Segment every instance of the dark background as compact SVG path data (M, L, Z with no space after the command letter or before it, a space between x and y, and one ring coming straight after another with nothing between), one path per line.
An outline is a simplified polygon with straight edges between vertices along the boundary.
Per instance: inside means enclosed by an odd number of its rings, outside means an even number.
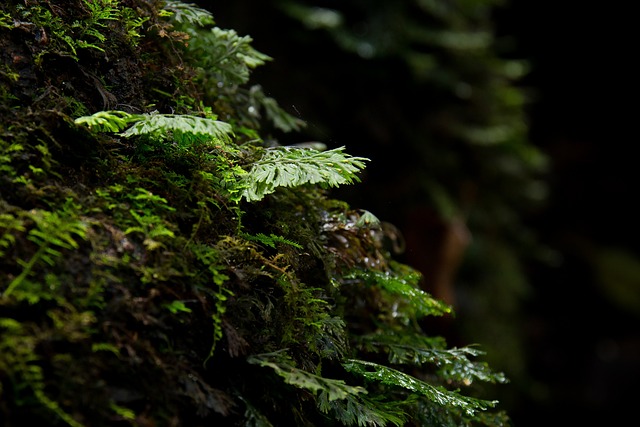
M640 372L640 308L636 303L640 281L638 271L639 237L635 146L638 142L636 131L636 76L630 64L638 49L632 42L631 12L612 4L571 1L564 2L521 0L495 10L496 35L513 39L512 57L528 59L532 70L520 83L533 95L528 110L531 141L548 155L552 166L547 180L551 191L545 207L525 219L542 241L557 253L557 263L531 263L526 269L535 293L522 308L525 320L522 332L527 350L530 390L513 392L522 394L513 399L509 411L516 426L604 423L613 419L632 420ZM341 80L353 85L359 71L340 69L340 63L325 63L318 52L292 52L290 32L277 30L293 23L267 3L238 2L233 6L211 7L218 25L253 37L255 48L275 58L255 75L258 82L292 114L300 115L319 134L349 127L332 114L330 105L322 104L322 90L342 91L333 74L341 73ZM372 190L364 190L361 196L350 196L352 204L366 206ZM612 286L623 282L627 293L611 292ZM372 101L364 98L343 100L354 105ZM292 68L310 70L301 78ZM369 156L360 146L353 155ZM350 147L349 141L329 141ZM321 49L331 49L325 45L311 45ZM376 163L389 159L372 159Z
M549 155L553 165L550 180L551 193L547 208L531 221L544 240L561 254L562 262L556 267L532 266L531 277L536 293L534 302L527 307L530 328L527 332L531 351L530 375L547 385L547 399L525 405L513 415L517 425L539 425L558 416L567 422L609 423L617 417L631 421L640 372L640 320L638 307L628 308L610 296L606 286L616 284L598 279L598 266L606 250L624 253L635 260L634 267L620 269L612 280L618 283L627 282L637 297L640 280L637 269L639 246L636 158L634 154L637 135L634 115L637 84L632 65L632 33L628 11L613 4L609 8L594 2L515 1L496 17L499 31L517 38L517 54L530 60L533 70L523 83L535 89L537 95L530 109L530 139Z

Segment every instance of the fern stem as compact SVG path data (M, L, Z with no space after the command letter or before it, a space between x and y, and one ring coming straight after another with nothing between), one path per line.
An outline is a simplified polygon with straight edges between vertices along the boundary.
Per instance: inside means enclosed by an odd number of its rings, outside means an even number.
M8 286L5 290L2 295L6 297L10 295L16 287L17 287L26 279L28 275L32 270L36 263L42 256L43 252L49 247L46 243L42 245L25 266L20 275L15 278Z

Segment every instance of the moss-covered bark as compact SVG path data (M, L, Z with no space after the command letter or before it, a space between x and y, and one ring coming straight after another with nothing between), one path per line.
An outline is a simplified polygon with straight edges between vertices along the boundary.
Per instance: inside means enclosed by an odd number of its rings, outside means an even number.
M305 124L287 115L257 86L250 85L250 71L271 59L251 47L251 39L216 27L209 12L181 2L158 1L76 0L72 1L5 1L0 7L0 293L0 416L4 425L140 426L255 425L505 425L505 413L486 411L497 404L483 399L480 383L505 381L476 358L482 353L473 348L449 349L443 339L425 334L417 320L430 315L447 315L451 308L420 290L418 273L393 260L385 232L373 215L330 197L327 188L356 181L365 159L353 158L341 152L279 146L273 135L298 130Z

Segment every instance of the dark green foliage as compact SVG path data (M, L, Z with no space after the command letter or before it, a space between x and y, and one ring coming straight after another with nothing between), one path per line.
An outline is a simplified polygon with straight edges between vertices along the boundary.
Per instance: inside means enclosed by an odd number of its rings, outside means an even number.
M250 46L251 39L216 27L210 13L180 1L67 1L4 2L0 7L0 43L9 53L25 55L23 60L2 52L4 70L22 67L17 78L9 70L0 76L3 102L0 106L0 255L0 419L4 425L139 426L250 425L418 425L444 420L465 425L504 425L509 421L475 390L465 387L473 382L504 382L503 376L470 359L483 354L470 348L447 348L445 340L427 335L418 324L422 317L450 313L449 307L418 288L420 277L412 268L395 262L382 242L380 224L372 214L328 197L327 188L356 182L366 159L345 154L342 148L326 151L264 143L271 129L294 130L301 125L255 87L247 87L251 70L268 59ZM52 34L51 42L42 42L42 34Z
M529 62L515 56L515 38L496 32L496 17L508 3L515 5L517 1L410 0L393 2L385 1L267 0L260 5L259 19L242 12L253 8L250 1L240 0L220 7L219 16L231 25L251 29L256 39L274 48L275 63L262 76L261 83L272 88L284 105L291 105L311 125L304 129L306 139L341 145L347 140L350 153L364 153L371 159L361 185L340 189L337 194L345 200L365 204L383 220L392 222L406 238L406 250L400 259L424 273L422 288L456 308L456 323L445 328L457 340L481 341L493 366L500 366L524 389L530 389L525 369L529 355L524 342L522 313L533 294L527 265L546 263L558 258L538 242L533 228L526 222L546 204L549 164L545 154L529 140L529 112L536 95L529 86ZM502 387L507 399L515 399L508 389Z
M371 362L356 360L349 360L343 365L347 371L361 375L366 379L372 381L378 381L383 384L403 388L418 395L422 395L428 398L428 400L443 406L452 406L459 407L468 415L473 416L476 410L483 410L495 406L496 402L489 402L457 395L456 392L449 391L441 387L437 387L397 370Z

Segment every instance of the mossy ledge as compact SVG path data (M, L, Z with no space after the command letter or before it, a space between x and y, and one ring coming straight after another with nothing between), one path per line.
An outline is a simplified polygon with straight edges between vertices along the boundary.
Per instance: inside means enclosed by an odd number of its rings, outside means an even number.
M483 395L483 384L507 381L478 359L483 353L475 347L449 348L444 339L425 332L418 321L425 316L451 315L451 308L419 289L419 273L395 261L385 242L384 229L373 215L329 197L330 187L355 183L367 160L347 155L342 148L323 151L301 147L281 147L277 135L300 130L305 123L287 114L250 79L252 70L272 59L251 47L251 38L217 27L210 12L182 2L150 0L9 0L0 4L0 420L2 426L42 426L359 425L508 425L508 416Z

